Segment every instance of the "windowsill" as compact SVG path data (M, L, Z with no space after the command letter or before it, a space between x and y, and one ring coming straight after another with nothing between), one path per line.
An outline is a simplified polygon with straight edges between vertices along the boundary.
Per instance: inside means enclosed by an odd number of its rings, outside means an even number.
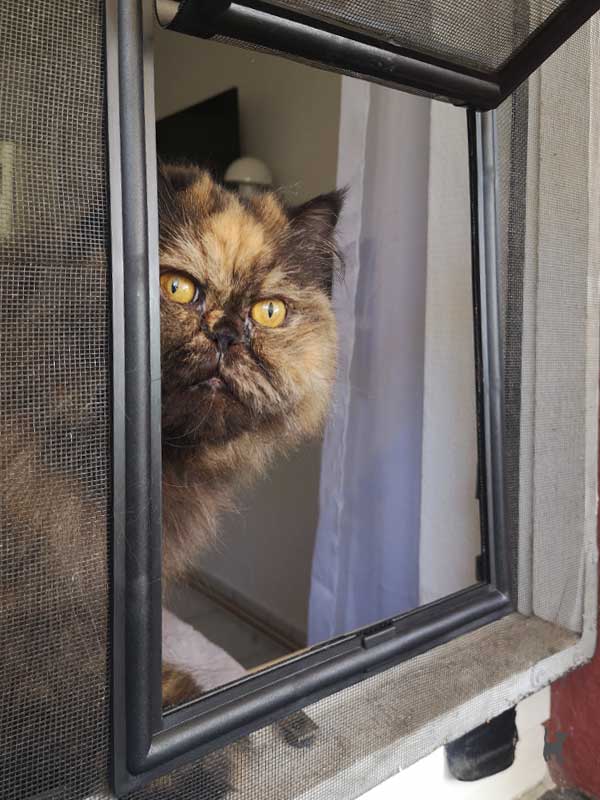
M543 756L544 740L544 722L548 719L550 711L550 689L546 687L523 701L517 707L517 726L519 737L513 766L496 775L473 782L461 782L453 778L448 771L443 747L438 749L420 761L399 773L362 796L361 800L396 800L401 797L412 797L421 796L449 800L520 800L526 791L528 800L534 800L548 788L549 777Z
M360 796L403 770L409 776L408 766L429 755L441 742L451 741L481 722L482 708L491 718L519 700L537 692L565 671L564 664L583 663L591 654L593 642L589 635L579 636L537 618L514 613L413 658L304 710L320 726L316 740L302 758L289 758L287 748L278 735L276 727L267 727L251 736L253 756L237 789L242 794L259 786L264 777L264 763L276 757L280 766L273 798L279 785L299 800L313 796L315 787L330 800L348 800ZM309 762L317 768L307 770Z

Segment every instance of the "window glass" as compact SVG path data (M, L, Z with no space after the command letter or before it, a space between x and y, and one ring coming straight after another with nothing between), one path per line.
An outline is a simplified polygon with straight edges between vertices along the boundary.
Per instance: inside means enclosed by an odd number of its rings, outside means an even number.
M157 146L160 159L164 553L165 600L163 661L173 668L167 705L223 684L303 648L411 610L476 583L481 541L479 501L467 126L465 110L268 55L159 30L155 42ZM195 690L181 677L193 675Z

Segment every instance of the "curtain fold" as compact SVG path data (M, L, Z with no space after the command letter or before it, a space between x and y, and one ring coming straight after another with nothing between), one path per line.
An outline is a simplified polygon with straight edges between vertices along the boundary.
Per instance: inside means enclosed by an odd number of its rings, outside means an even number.
M333 288L339 335L339 363L333 410L324 440L320 492L320 516L313 562L308 633L310 644L419 605L419 535L425 305L427 249L427 202L430 101L343 77L338 165L338 185L350 188L338 231L345 264L344 276Z

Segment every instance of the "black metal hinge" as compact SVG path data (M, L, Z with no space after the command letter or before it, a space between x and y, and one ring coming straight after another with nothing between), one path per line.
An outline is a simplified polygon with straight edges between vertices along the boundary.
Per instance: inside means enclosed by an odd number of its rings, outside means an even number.
M518 736L516 725L516 709L515 706L445 746L448 769L457 780L466 781L475 781L495 774L508 768L513 764Z

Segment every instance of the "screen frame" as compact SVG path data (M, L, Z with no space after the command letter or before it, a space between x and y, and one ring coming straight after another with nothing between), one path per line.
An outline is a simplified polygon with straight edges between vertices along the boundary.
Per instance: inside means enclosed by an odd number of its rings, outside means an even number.
M258 47L272 48L309 62L391 86L399 86L481 111L495 109L600 8L600 0L564 0L554 12L550 13L497 69L486 70L467 67L447 56L442 58L397 44L393 39L362 30L359 26L337 21L313 8L310 15L290 6L283 0L211 0L155 0L157 18L164 27L181 33L205 37L217 35Z
M153 1L106 0L107 113L111 232L113 407L112 582L112 781L116 794L123 794L184 763L194 760L315 701L513 612L509 544L503 524L502 377L498 307L494 113L468 112L471 207L480 498L486 551L484 582L416 610L339 637L210 693L183 707L163 714L161 683L161 496L159 280L155 134L152 51Z

